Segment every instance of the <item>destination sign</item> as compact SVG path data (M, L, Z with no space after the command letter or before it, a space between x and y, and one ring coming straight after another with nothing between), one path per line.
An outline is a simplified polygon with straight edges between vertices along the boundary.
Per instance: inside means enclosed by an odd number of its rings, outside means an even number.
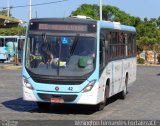
M88 30L88 26L87 25L75 24L51 24L39 23L38 29L41 30L47 30L62 31L72 31L87 32Z

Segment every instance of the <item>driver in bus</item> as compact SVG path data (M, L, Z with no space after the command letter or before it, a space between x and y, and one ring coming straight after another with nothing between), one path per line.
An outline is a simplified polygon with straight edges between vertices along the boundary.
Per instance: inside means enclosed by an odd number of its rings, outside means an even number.
M47 40L46 35L42 35L43 41L41 45L40 46L40 50L39 50L42 56L42 61L45 65L46 63L53 64L54 62L54 55L52 51L51 50L51 46L49 42Z

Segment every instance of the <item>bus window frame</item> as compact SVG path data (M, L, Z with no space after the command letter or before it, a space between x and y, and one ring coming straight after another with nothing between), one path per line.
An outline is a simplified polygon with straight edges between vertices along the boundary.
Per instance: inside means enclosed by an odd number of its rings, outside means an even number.
M100 36L100 49L99 47L100 57L99 61L100 63L100 69L103 69L104 68L106 63L105 64L106 60L106 52L105 54L106 44L105 46L106 42L106 38L105 33L104 35L101 31ZM103 35L103 40L102 38ZM101 48L101 46L102 46L102 47Z
M136 41L135 43L136 37L136 32L127 31L112 29L106 29L103 28L99 30L104 33L105 35L106 33L106 37L108 36L107 33L110 33L111 35L110 43L109 41L107 45L108 47L108 62L106 62L106 64L110 61L118 60L123 59L129 58L131 57L135 57L136 55ZM125 37L125 34L129 34L132 35L132 40L131 38L132 42L130 42L134 45L133 49L131 51L132 53L133 51L134 49L134 53L133 53L129 56L128 57L128 53L126 56L127 51L126 53L126 45L128 48L128 38L126 41ZM121 52L122 51L124 48L124 52L121 53L125 53L122 55L117 54L119 53L119 49L117 49L115 53L116 53L116 56L112 56L111 52L112 54L111 46L115 46L113 45L118 46L122 46ZM123 33L124 37L123 43L122 44L118 44L120 43L118 37L118 33ZM116 44L113 44L112 41L113 41L112 38L112 33L114 33L117 32L117 40ZM116 48L118 48L117 46Z

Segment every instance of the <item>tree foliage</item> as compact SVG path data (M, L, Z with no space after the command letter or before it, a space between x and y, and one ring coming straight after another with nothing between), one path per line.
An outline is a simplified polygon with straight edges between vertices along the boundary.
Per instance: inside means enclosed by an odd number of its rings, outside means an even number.
M20 26L16 27L6 28L0 28L0 36L4 36L2 35L6 36L19 35L25 35L25 29L27 28ZM7 16L7 10L2 10L1 12L0 10L0 15ZM0 24L3 24L4 23L4 19L0 19ZM11 17L11 12L10 15ZM9 16L8 18L10 18Z
M99 20L99 7L98 6L94 4L95 5L84 4L82 5L78 8L76 8L78 9L74 11L70 14L73 16L82 15L91 17L93 19Z
M25 35L25 29L27 28L23 27L19 26L19 27L5 28L0 28L0 35L3 36L3 35L6 36L19 35Z
M1 12L0 10L0 15L8 16L7 15L7 10L2 10Z
M103 6L103 20L116 21L123 23L121 24L136 26L140 23L141 23L141 19L139 17L135 17L131 16L123 11L122 12L119 8L112 6ZM71 16L82 15L88 16L92 18L93 19L99 20L99 6L94 4L92 5L86 4L81 5L77 10L76 10L71 13Z

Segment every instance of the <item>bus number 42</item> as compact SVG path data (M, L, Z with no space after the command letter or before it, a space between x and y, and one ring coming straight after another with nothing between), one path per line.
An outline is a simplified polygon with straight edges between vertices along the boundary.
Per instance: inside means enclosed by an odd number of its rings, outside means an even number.
M69 87L68 89L69 91L73 91L73 87Z

